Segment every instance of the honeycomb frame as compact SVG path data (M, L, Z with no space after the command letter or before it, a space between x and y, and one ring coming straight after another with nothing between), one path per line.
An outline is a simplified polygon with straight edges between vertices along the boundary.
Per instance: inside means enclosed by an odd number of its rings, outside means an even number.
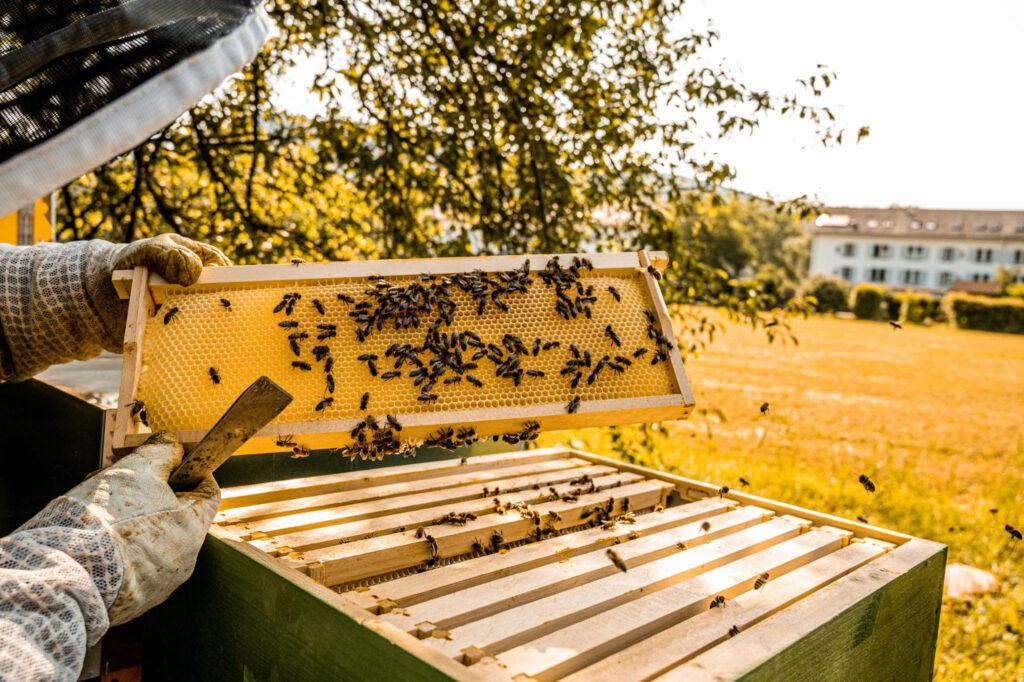
M122 297L130 299L120 396L113 434L113 449L122 452L144 441L152 431L131 408L143 401L151 427L169 431L187 445L197 443L241 391L263 373L295 395L295 403L242 448L238 454L290 450L288 442L300 444L302 450L351 447L351 431L370 414L382 424L389 413L402 424L401 440L415 444L435 438L441 429L472 427L479 438L525 431L523 426L535 422L535 431L677 419L687 416L695 403L675 344L665 350L665 360L654 366L647 362L658 346L643 335L653 330L672 340L671 324L657 280L668 261L663 252L557 255L561 268L585 258L593 269L581 268L579 281L594 291L587 314L563 320L554 307L557 295L539 277L555 256L543 255L287 264L206 268L197 283L187 288L171 284L144 268L114 273L114 285ZM360 293L382 279L396 288L430 277L493 276L519 269L528 261L533 283L524 294L507 294L505 312L489 305L481 317L469 292L456 290L450 298L458 304L448 326L440 324L441 334L476 330L484 343L500 344L504 333L520 337L529 350L521 356L525 367L542 368L543 376L522 376L515 382L497 375L488 357L477 362L482 387L472 388L464 378L450 386L437 381L435 402L420 404L405 366L401 377L385 382L380 375L392 369L394 358L384 358L389 343L414 343L426 333L424 327L395 330L388 326L373 330L363 343L351 335L356 325L347 315L355 306L335 297L338 292L361 302ZM626 371L605 369L590 386L586 373L575 390L556 370L572 357L567 347L573 343L593 352L592 367L602 355L631 357L635 348L648 347L651 352L630 365L611 359ZM306 378L323 382L322 363L311 356L319 321L337 328L337 337L327 339L334 362L335 391L311 387ZM290 352L287 336L296 329L312 332L296 355ZM378 355L376 376L356 358L364 353ZM278 304L286 293L303 294L286 313ZM560 342L558 347L531 353L536 340ZM616 328L621 348L607 337L607 325ZM328 409L314 410L325 396L336 400ZM363 392L372 393L367 410L359 409ZM312 372L289 367L291 361L308 363ZM566 404L575 396L582 398L572 414ZM296 328L278 328L277 323L295 321ZM215 368L218 381L211 381L210 368ZM219 300L231 300L230 311ZM179 313L164 321L174 307Z

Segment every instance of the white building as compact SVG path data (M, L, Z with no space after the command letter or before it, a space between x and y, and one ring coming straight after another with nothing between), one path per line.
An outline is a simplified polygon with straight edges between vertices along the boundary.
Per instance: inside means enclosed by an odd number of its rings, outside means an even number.
M941 292L959 280L981 282L994 281L999 267L1024 269L1024 211L929 210L912 208L889 208L883 209L834 207L818 217L807 229L812 236L809 273L840 277L853 284L867 282L881 283L894 288L909 288Z

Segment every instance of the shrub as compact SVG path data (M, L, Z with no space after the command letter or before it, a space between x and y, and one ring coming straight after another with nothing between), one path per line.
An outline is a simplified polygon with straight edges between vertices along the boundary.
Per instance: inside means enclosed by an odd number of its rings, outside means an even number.
M888 307L884 305L889 292L885 287L869 284L860 284L853 288L851 293L850 306L855 316L859 319L879 320L890 319Z
M996 298L975 296L952 292L944 297L942 303L950 322L959 328L966 329L1015 333L1024 333L1024 300L1012 297L1000 297Z
M1013 283L1015 284L1010 284L1005 287L1004 294L1008 296L1024 299L1024 283Z
M903 291L894 295L900 305L898 318L907 322L921 324L928 320L936 320L941 314L941 300L925 292Z
M801 297L813 296L817 302L815 308L818 313L831 313L849 310L849 288L843 280L820 274L816 274L804 282L798 291Z

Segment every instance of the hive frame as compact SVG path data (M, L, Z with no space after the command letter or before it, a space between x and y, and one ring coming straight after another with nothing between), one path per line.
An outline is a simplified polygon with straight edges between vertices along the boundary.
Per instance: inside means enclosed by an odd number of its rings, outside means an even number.
M319 584L324 576L286 555L272 558L239 537L237 528L212 526L213 538L259 562L266 569L311 592L356 621L445 674L460 679L518 680L555 679L569 672L573 680L648 679L668 673L678 679L734 679L753 673L752 679L772 679L785 670L841 671L844 678L855 679L860 674L927 679L933 661L937 613L946 548L933 542L731 490L718 500L718 486L567 448L557 447L470 459L470 468L506 467L516 463L544 463L560 457L575 459L576 466L605 465L670 484L669 507L682 501L729 508L713 512L723 519L729 509L744 508L766 520L744 522L738 529L773 522L799 525L799 536L833 534L832 546L861 555L813 586L785 587L768 601L775 606L731 606L719 613L702 607L704 615L692 615L673 625L672 602L664 602L665 619L653 612L631 609L636 622L617 622L612 640L599 613L570 625L552 625L553 629L575 628L585 664L567 662L564 670L546 662L547 656L513 650L495 657L468 654L453 668L460 641L445 643L430 622L405 624L407 614L375 611L382 605L369 591L354 590L340 594ZM391 467L378 473L382 481L418 481L468 470L456 460ZM313 481L280 481L226 490L226 507L278 499L288 485L309 486ZM426 595L445 568L417 575L419 597L410 604L453 592L452 583ZM374 483L350 473L327 477L354 490ZM734 639L723 635L733 619L742 619L743 633ZM556 552L556 558L544 560L549 567L581 555ZM538 553L550 539L511 551ZM821 554L809 554L796 565L805 565ZM906 656L891 656L895 646ZM848 643L849 637L856 637L856 649ZM696 521L708 514L693 512ZM737 562L749 553L735 554Z
M451 423L485 424L499 431L518 431L527 419L542 423L542 431L684 418L691 412L695 402L678 350L667 353L677 391L670 395L583 402L577 412L569 415L562 404L395 415L408 430L422 434ZM533 270L542 270L552 254L322 263L304 263L297 265L255 265L205 268L197 282L190 289L243 287L267 283L298 284L309 281L362 278L374 275L385 277L504 271L518 268L528 259ZM113 273L113 283L120 296L129 300L120 393L112 441L114 452L122 453L143 443L152 432L129 415L138 385L146 323L170 292L182 289L143 267ZM558 254L564 264L576 256L589 258L596 272L611 274L641 274L663 334L673 339L672 325L662 294L648 267L663 272L668 262L666 253L641 251L634 253ZM350 431L360 422L356 418L268 425L236 454L272 452L287 449L275 445L275 438L286 434L303 437L312 449L335 446L329 435ZM174 431L175 437L186 445L197 443L206 434L205 430Z

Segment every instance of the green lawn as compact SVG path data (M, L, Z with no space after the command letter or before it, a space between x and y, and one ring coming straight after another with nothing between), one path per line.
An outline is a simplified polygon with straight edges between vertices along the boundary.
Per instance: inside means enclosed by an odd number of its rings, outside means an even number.
M644 463L715 483L739 487L739 477L747 478L756 494L853 519L863 515L873 524L949 544L950 559L994 571L1003 583L1001 592L966 603L945 603L936 666L937 679L1013 679L1024 674L1024 542L1016 542L1002 529L1005 522L1024 529L1024 337L910 325L898 332L883 323L817 318L793 324L799 346L769 344L762 333L731 325L702 356L688 360L687 371L697 399L697 410L689 421L668 425L671 438L661 439L650 454L637 445L632 454ZM598 452L610 451L607 431L569 433L579 446ZM869 495L856 480L860 473L870 474L879 489ZM567 434L550 434L546 442L566 442ZM768 417L758 409L765 400L772 406Z

